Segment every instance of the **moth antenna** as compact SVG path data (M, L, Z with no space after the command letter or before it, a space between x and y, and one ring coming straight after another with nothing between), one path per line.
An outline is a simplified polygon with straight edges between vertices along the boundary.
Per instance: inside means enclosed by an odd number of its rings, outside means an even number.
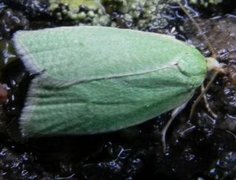
M204 90L202 91L201 92L201 93L194 102L191 109L189 117L189 119L191 119L196 108L196 107L200 101L201 99L208 90L209 90L210 86L217 76L221 71L215 71L212 77L208 83L207 84L205 88L204 88L202 84L202 86Z
M209 40L205 34L201 29L199 25L194 19L188 12L182 3L178 2L176 2L184 12L189 18L193 23L202 37L206 43L212 54L212 58L216 59L218 55L217 54L217 53L211 44Z
M213 76L207 84L205 88L204 87L202 84L202 88L201 93L198 97L193 104L191 109L189 118L191 119L198 103L200 102L201 98L205 96L205 94L208 90L215 79L220 72L224 72L223 68L222 70L222 65L216 60L218 56L217 52L215 50L211 44L208 38L205 34L201 29L199 25L189 13L181 2L176 2L193 23L204 40L213 56L209 57L211 58L207 58L207 62L208 70L214 70ZM209 112L213 117L217 117L217 116L211 109L208 103L206 98L204 98L204 99L206 106L206 107Z

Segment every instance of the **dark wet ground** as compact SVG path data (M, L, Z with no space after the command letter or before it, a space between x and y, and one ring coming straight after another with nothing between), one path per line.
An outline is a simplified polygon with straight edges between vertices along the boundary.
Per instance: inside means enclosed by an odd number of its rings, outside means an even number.
M214 119L206 108L204 100L199 104L192 119L188 120L189 111L192 103L191 101L187 107L176 119L168 132L168 150L164 154L160 138L160 132L169 118L170 112L138 126L113 133L83 137L65 137L34 139L23 142L18 141L15 126L24 97L28 74L24 70L19 63L15 63L16 58L9 42L14 32L20 29L36 29L40 28L74 24L74 22L67 22L59 21L48 13L43 7L22 6L12 3L6 4L0 1L0 21L1 81L7 84L12 95L9 99L8 104L4 105L0 125L0 179L114 179L156 179L236 179L236 173L236 6L234 1L230 6L228 0L226 4L204 8L193 7L200 16L195 18L202 30L206 34L221 58L220 62L225 64L226 73L219 75L212 85L206 96L208 100L209 105L218 117ZM171 19L165 30L161 29L157 32L173 32L179 39L186 40L198 47L206 56L210 53L203 40L198 36L194 26L180 10L173 6L165 15ZM131 25L117 15L114 21L122 27ZM211 78L210 74L205 83ZM177 31L170 31L174 27ZM190 14L195 15L194 10ZM196 96L200 93L198 89ZM158 29L150 28L154 31ZM22 81L26 83L21 85ZM135 26L134 22L131 27Z

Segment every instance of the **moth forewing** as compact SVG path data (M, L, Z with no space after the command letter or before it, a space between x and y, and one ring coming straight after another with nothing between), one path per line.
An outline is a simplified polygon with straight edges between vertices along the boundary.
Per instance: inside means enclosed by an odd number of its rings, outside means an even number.
M195 48L166 35L107 27L101 27L76 26L72 27L65 27L51 28L34 31L20 31L15 34L13 40L16 50L27 70L33 73L41 72L32 81L28 92L26 102L20 118L20 126L23 136L28 137L64 135L71 135L92 134L113 131L121 129L141 123L177 107L181 105L191 98L195 89L201 85L206 76L207 68L205 57Z

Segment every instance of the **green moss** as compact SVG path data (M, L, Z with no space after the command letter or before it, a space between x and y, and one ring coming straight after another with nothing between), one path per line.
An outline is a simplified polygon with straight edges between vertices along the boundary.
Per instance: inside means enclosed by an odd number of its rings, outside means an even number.
M223 0L190 0L190 3L200 5L206 7L208 7L210 5L216 5L223 2Z
M76 24L97 25L102 25L119 27L123 27L142 30L147 30L162 29L168 25L169 21L167 18L163 17L162 13L166 11L167 12L166 8L167 2L163 0L107 0L49 0L50 4L50 8L51 12L55 14L58 20L69 20L75 21Z
M111 14L117 14L119 15L114 18L118 21L113 22L114 27L115 26L124 26L130 28L144 30L146 30L150 28L155 26L156 28L163 27L167 25L167 20L161 16L161 12L162 13L164 8L167 3L163 1L159 0L148 0L150 1L144 0L101 0L102 3L108 11L107 12Z
M104 9L102 5L99 0L49 0L50 4L49 9L53 14L55 14L58 20L68 20L73 21L77 24L82 23L86 23L87 25L91 24L92 25L107 25L110 21L109 16L106 14Z
M93 9L94 10L98 9L100 5L99 2L100 1L90 0L49 0L50 4L50 9L53 10L57 8L59 4L62 4L68 6L68 7L71 11L78 10L78 8L82 5L89 8L89 9Z

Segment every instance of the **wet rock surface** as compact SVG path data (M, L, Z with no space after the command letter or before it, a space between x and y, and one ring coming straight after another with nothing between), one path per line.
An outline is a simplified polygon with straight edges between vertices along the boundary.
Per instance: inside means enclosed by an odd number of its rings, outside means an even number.
M80 21L73 19L68 21L67 11L62 12L64 7L69 8L65 5L55 10L63 15L59 17L48 9L49 1L10 1L6 2L0 1L0 44L1 60L0 65L1 73L0 79L2 83L6 83L11 93L8 103L2 107L0 128L0 179L138 179L149 178L155 179L234 179L236 175L236 81L236 20L235 15L236 9L227 10L224 1L211 6L204 6L193 3L194 9L188 8L206 35L220 58L220 62L225 64L225 73L219 75L212 85L206 96L207 101L202 100L197 107L191 120L187 119L193 100L175 120L168 132L168 150L163 154L160 132L170 117L170 112L138 126L132 127L118 132L91 136L75 137L62 137L33 139L22 141L17 138L17 133L11 130L18 127L12 127L17 119L24 101L25 85L20 83L28 76L20 64L15 63L17 58L9 40L14 32L21 29L37 29L56 26L82 24L92 24L96 21L92 18ZM125 6L126 1L116 1L112 3L108 0L102 2L103 8L97 6L93 13L99 13L99 9L104 9L100 15L108 18L100 24L105 25L160 32L171 34L194 45L207 56L211 55L205 42L198 34L194 25L181 10L175 4L166 6L164 11L155 6L158 1L152 1L150 5L142 1L130 1L129 6ZM206 101L217 117L213 117L206 107ZM85 18L90 14L88 9L84 8L78 13L85 12ZM151 12L146 16L144 7ZM210 7L212 14L205 13ZM206 79L205 84L210 80L211 74ZM123 7L134 7L127 10ZM193 99L197 97L199 89ZM160 24L160 17L163 17ZM138 5L143 8L138 9Z

